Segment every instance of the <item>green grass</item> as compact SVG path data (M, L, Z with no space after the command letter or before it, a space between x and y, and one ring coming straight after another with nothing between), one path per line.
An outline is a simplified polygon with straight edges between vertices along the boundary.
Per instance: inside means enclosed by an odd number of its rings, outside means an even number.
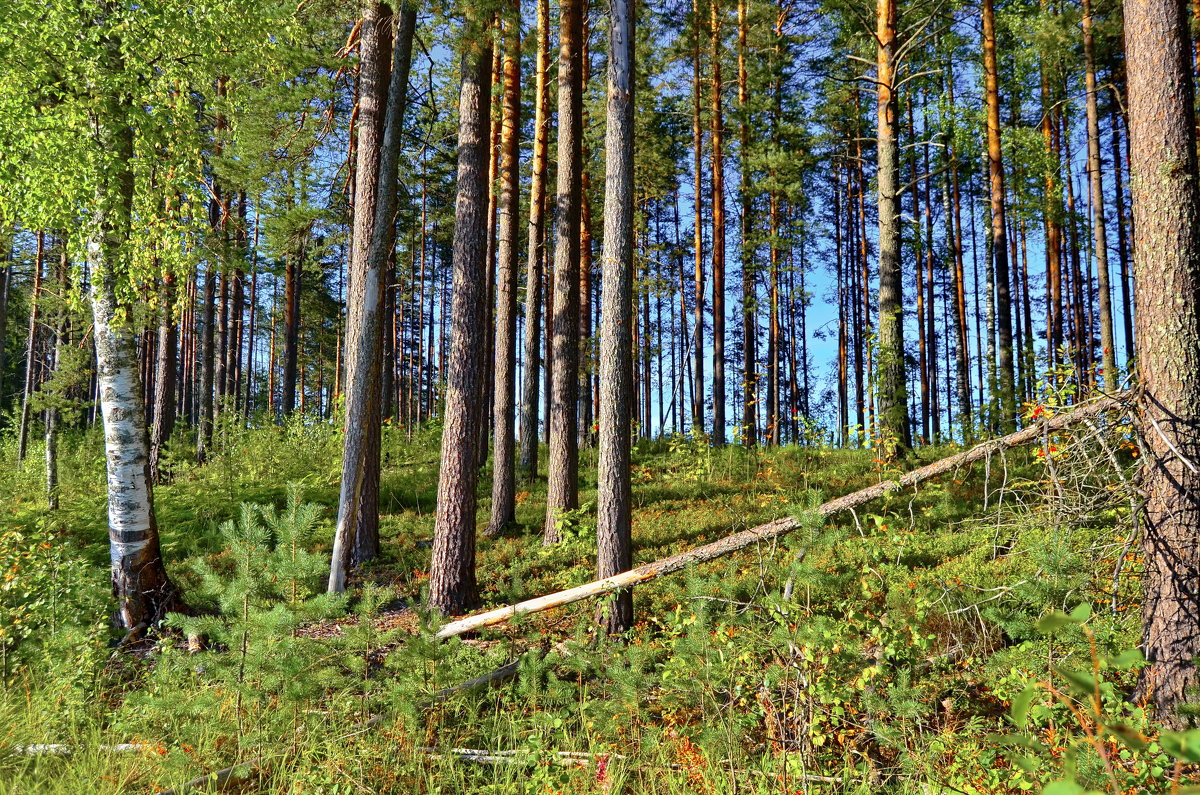
M356 579L381 586L321 611L353 615L336 638L296 630L319 607L261 599L210 621L223 645L192 656L173 638L145 655L114 654L108 647L103 463L95 431L63 443L62 509L52 516L42 508L38 449L18 467L9 441L0 442L0 492L13 495L0 518L0 565L14 575L0 595L0 617L22 619L5 644L5 685L0 707L0 791L148 792L248 759L259 759L247 789L284 792L649 792L658 793L1025 792L1064 777L1108 792L1162 790L1172 769L1156 747L1132 751L1110 776L1088 735L1089 727L1112 716L1152 733L1143 712L1123 701L1135 672L1115 666L1107 673L1103 717L1081 713L1054 666L1089 667L1089 632L1101 657L1137 645L1137 560L1128 563L1112 610L1113 568L1128 535L1128 505L1111 472L1095 471L1084 440L1059 439L1069 507L1048 484L1042 459L1029 450L1007 455L1004 491L998 463L882 499L851 515L636 589L637 626L622 643L598 643L591 631L596 605L585 602L444 644L395 626L395 600L419 604L427 578L437 480L437 429L385 429L381 527L384 554ZM639 442L633 467L635 563L647 562L789 514L900 472L863 450L793 447L775 450L711 449L694 439ZM218 428L218 451L202 469L190 464L184 436L175 439L174 480L155 493L168 568L187 593L236 588L220 523L237 518L245 502L283 507L290 483L323 509L311 549L326 555L336 506L341 435L328 425L295 423L283 428ZM519 488L517 526L495 539L479 537L478 566L485 605L505 604L593 579L594 516L582 511L564 544L546 550L540 544L545 492L544 476ZM429 705L430 695L523 655L520 676L500 687ZM1046 635L1035 628L1040 616L1082 604L1096 607L1087 624ZM426 747L522 752L512 764L475 764L419 751ZM1032 683L1045 682L1020 730L1007 716L1012 699ZM582 453L581 504L595 504L594 451ZM69 743L70 756L25 756L12 749L31 743ZM593 757L576 767L557 764L552 751L607 755L602 776ZM481 472L479 521L486 525L491 470ZM120 742L145 743L150 750L116 755L99 749ZM1024 737L1024 772L1001 734ZM952 453L952 449L922 449L922 461ZM355 727L369 715L385 716L369 731Z

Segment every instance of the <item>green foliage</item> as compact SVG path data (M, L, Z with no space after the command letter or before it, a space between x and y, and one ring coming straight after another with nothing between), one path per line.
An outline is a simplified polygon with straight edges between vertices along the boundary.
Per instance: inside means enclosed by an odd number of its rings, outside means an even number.
M105 628L63 622L104 612L79 601L85 592L99 600L104 583L103 470L95 436L64 438L62 477L74 496L57 515L54 539L81 579L65 582L58 622L42 601L26 611L38 628L18 648L0 708L8 744L146 742L155 751L130 757L90 752L41 761L0 753L0 775L10 787L67 792L81 780L100 781L100 791L170 785L253 756L270 760L254 774L261 789L345 790L349 776L377 791L595 792L600 769L594 757L566 766L560 753L610 754L602 775L610 791L661 793L728 792L795 792L799 773L831 777L825 791L1020 793L1046 786L1112 789L1097 741L1121 783L1152 793L1189 780L1195 737L1160 732L1142 706L1127 702L1137 668L1137 626L1127 607L1138 599L1138 561L1127 561L1118 592L1112 590L1115 560L1126 553L1127 501L1091 432L1057 434L1052 462L1031 451L879 500L868 509L824 523L810 509L822 500L891 477L869 451L831 449L816 443L779 449L713 448L698 438L639 441L633 462L635 561L652 560L780 516L801 515L803 528L774 543L634 588L638 624L620 644L599 643L594 635L595 604L583 603L447 643L433 639L437 618L415 611L428 572L437 464L437 428L384 430L383 558L361 573L365 587L347 603L325 597L329 515L280 483L284 474L319 505L333 506L339 432L311 419L276 427L219 427L214 455L203 469L180 460L171 483L155 492L166 552L197 616L175 618L175 626L206 634L204 651L188 653L185 633L168 636L145 658L105 650ZM479 540L480 585L487 605L506 604L593 578L591 458L584 458L580 509L564 526L567 542L543 548L544 481L521 487L514 532ZM0 483L17 495L8 525L29 539L39 523L37 463L0 469ZM518 678L494 688L440 692L519 658ZM504 764L482 765L419 749L484 748L506 753ZM1123 444L1124 428L1101 429L1109 445ZM1068 502L1048 483L1051 462ZM369 732L355 725L379 715Z

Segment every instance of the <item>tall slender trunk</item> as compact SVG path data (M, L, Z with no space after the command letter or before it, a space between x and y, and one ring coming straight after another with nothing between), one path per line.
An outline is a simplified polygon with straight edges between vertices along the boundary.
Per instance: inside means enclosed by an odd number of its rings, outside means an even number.
M753 446L757 444L757 414L758 392L757 355L757 277L754 262L754 248L748 240L751 223L752 199L750 186L749 149L749 129L750 113L747 80L747 0L738 0L737 10L738 22L737 74L740 175L739 197L741 208L739 223L739 242L741 249L742 289L742 315L743 401L741 427L743 444Z
M44 411L45 487L47 506L49 510L56 511L59 507L59 484L57 444L61 413L58 403L53 401ZM69 291L68 274L69 264L64 240L64 245L60 253L57 271L57 282L60 299L55 310L53 347L50 353L50 378L58 373L62 364L63 350L68 343L69 327L69 319L63 300Z
M848 288L845 275L842 227L843 223L841 205L840 162L835 159L833 163L833 186L831 191L833 199L833 219L835 242L835 282L838 301L837 385L837 441L842 446L848 445L848 334L847 301Z
M879 323L876 402L880 438L884 453L889 456L899 454L911 447L912 442L908 419L906 372L904 354L902 277L900 259L901 240L898 178L899 158L897 97L894 90L897 10L895 0L877 0L877 128L879 243Z
M1054 106L1053 98L1050 94L1048 78L1043 67L1042 86L1042 135L1049 162L1045 175L1045 206L1044 210L1045 248L1047 279L1047 313L1049 321L1047 332L1048 355L1051 365L1057 364L1058 350L1063 341L1062 243L1062 202L1061 189L1058 183L1058 156Z
M11 239L0 240L0 412L3 412L7 402L7 396L5 392L5 376L7 364L6 351L8 323L8 304L12 280L12 243Z
M1122 302L1122 314L1126 364L1132 363L1135 355L1134 310L1132 293L1130 261L1130 243L1126 220L1125 191L1123 173L1123 160L1120 129L1121 119L1117 109L1118 102L1113 101L1111 107L1112 163L1115 182L1114 194L1118 240L1118 252Z
M160 295L157 367L155 382L153 420L150 439L150 475L153 483L158 484L163 479L162 462L164 450L173 431L176 418L176 370L175 363L178 352L178 337L174 314L175 294L175 277L168 272L164 277Z
M1091 0L1082 0L1082 26L1084 43L1088 155L1087 164L1090 178L1093 249L1097 273L1099 325L1104 388L1108 391L1116 391L1118 380L1112 313L1100 145L1099 118Z
M134 132L128 121L133 107L129 99L109 96L92 111L100 147L111 156L110 172L97 179L97 196L87 232L87 262L91 278L90 296L93 314L98 388L105 433L109 535L112 582L121 625L132 638L183 606L162 562L148 467L148 442L138 369L137 328L132 322L132 308L118 300L118 278L129 271L129 264L121 259L129 247L134 190ZM107 30L100 41L110 74L124 74L120 40Z
M503 100L501 123L501 144L498 243L498 278L497 289L492 430L494 443L493 458L492 507L488 535L496 535L515 519L514 420L514 391L515 383L519 201L520 70L521 22L520 0L510 0L504 23Z
M37 358L40 335L40 315L39 302L41 298L44 265L46 256L46 243L45 232L39 231L36 238L36 250L34 262L33 282L30 297L29 319L26 340L24 379L21 410L17 438L17 463L22 462L26 456L30 422L32 417L31 402L33 394L37 387Z
M333 593L344 591L348 566L360 564L378 555L378 496L380 469L381 379L385 273L394 247L397 174L417 7L406 2L401 9L394 38L389 29L394 20L387 6L368 0L363 13L355 208L346 349L346 400L341 491L328 588ZM384 55L392 55L390 66Z
M694 279L695 287L693 341L693 376L692 401L693 429L695 433L703 433L705 426L704 395L704 271L702 217L703 213L702 186L702 160L703 138L701 115L701 33L700 0L693 0L692 17L694 43L692 56L693 76L693 143L694 165L693 171L694 185Z
M1016 430L1017 405L1014 378L1013 340L1008 243L1006 235L1006 203L1000 126L995 24L993 0L983 0L982 17L986 105L987 157L989 172L993 263L994 267L998 347L1000 429L1006 433Z
M935 324L935 288L933 206L933 185L929 146L924 146L923 151L924 176L920 179L924 183L925 257L926 279L926 333L927 355L930 385L931 415L931 441L936 444L941 441L942 434L938 366L938 348ZM926 97L923 113L923 125L927 135L929 128L928 102Z
M724 163L724 128L722 106L723 87L721 65L722 51L722 15L719 0L712 0L710 7L710 50L712 81L710 130L712 181L712 234L711 241L713 312L713 441L715 446L723 446L726 438L725 404L726 400L724 340L725 336L725 224Z
M487 229L487 183L490 106L489 80L492 57L491 38L481 21L468 9L468 30L463 40L462 79L459 108L458 191L455 208L450 352L448 359L440 471L429 592L429 606L445 614L460 614L478 601L475 568L475 539L478 429L473 426L484 390L483 363Z
M281 415L286 418L296 410L300 334L300 299L302 275L307 246L305 241L301 241L286 255L284 295L283 359L281 377Z
M528 232L528 250L526 270L526 291L523 359L524 367L520 409L520 447L518 469L523 480L530 481L536 476L538 445L538 397L540 357L542 264L544 257L545 196L548 131L549 123L547 109L548 100L549 22L548 0L537 0L537 47L535 77L535 116Z
M947 241L952 249L956 347L957 393L959 405L959 419L964 443L969 443L974 435L972 408L969 334L966 301L964 251L962 233L961 192L957 163L957 154L954 148L953 115L949 113L946 122L946 155L949 167L946 177L945 211L947 228ZM954 76L952 70L948 75L945 86L949 103L953 108Z
M553 324L553 378L550 423L547 507L544 537L545 544L557 543L563 514L578 508L578 455L577 412L579 385L579 292L582 111L582 32L583 0L563 0L560 6L560 39L558 101L557 200Z
M585 448L592 446L595 437L592 430L594 419L593 399L599 397L593 393L592 381L598 365L592 337L593 259L592 211L589 198L591 190L590 177L587 167L589 159L589 147L586 135L581 135L580 213L579 320L579 345L580 355L577 423L578 447ZM582 12L581 71L581 93L586 94L590 78L590 0L583 0ZM589 118L587 107L583 105L581 113L581 131L589 128Z
M502 102L493 102L491 108L489 150L486 271L485 275L484 360L484 384L492 384L494 380L494 317L496 270L497 222L498 195L496 190L500 157L500 119ZM476 448L478 458L477 465L482 468L486 463L489 452L490 421L492 414L492 394L489 386L477 407L478 414L475 425L481 437ZM501 94L503 81L502 66L503 46L494 44L490 86L489 91L494 98Z
M923 267L923 243L918 225L914 238L916 243L914 253L916 284L916 309L918 340L918 378L921 395L920 407L921 417L921 443L927 444L931 443L930 428L932 402L930 386L929 367L932 358L928 355L926 313L932 313L932 305L926 303L925 275ZM917 172L916 152L910 149L908 160L908 170L911 182L913 218L919 223L921 218L921 181ZM910 100L907 104L908 128L908 137L915 141L915 133L913 104Z

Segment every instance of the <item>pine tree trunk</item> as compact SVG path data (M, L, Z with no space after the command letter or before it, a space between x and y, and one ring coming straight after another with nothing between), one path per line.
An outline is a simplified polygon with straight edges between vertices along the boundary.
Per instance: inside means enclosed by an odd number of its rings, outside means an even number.
M415 6L405 3L400 13L394 48L387 46L393 19L387 6L369 1L364 10L354 233L346 350L346 401L341 492L328 589L334 593L344 591L348 566L358 565L378 555L378 498L380 463L381 384L384 274L394 246L397 174L416 14ZM392 54L390 67L383 54Z
M758 425L757 408L758 398L757 347L757 315L756 272L754 264L754 250L748 239L751 226L752 199L750 187L749 148L749 129L750 113L747 83L747 0L738 0L738 72L737 83L738 89L740 180L739 197L741 205L739 242L741 250L742 288L742 309L743 407L741 424L743 445L750 447L758 444Z
M632 497L630 469L632 376L634 172L634 0L609 0L609 50L607 101L605 213L604 228L600 361L600 396L597 511L597 576L602 578L621 573L632 567L631 517ZM620 634L633 626L632 592L626 588L599 609L598 622L608 634Z
M1006 433L1015 431L1017 410L1014 375L1013 340L1008 243L1006 233L1006 207L999 113L999 98L996 53L996 39L993 0L983 0L982 11L985 90L986 98L987 157L989 172L993 264L994 268L999 374L998 378L1000 430Z
M702 160L703 138L701 115L701 29L699 0L693 0L692 17L694 44L692 56L693 76L693 145L694 165L693 174L694 244L694 300L692 414L693 433L703 434L705 426L704 395L704 272L702 218L703 212L702 185Z
M545 544L557 543L563 513L578 508L578 454L577 413L579 378L579 251L581 175L582 103L581 84L582 0L564 0L561 4L558 108L557 195L555 268L554 279L552 388L551 393L547 509L544 536Z
M1123 174L1123 160L1120 127L1120 117L1117 111L1117 102L1111 104L1112 152L1112 162L1115 181L1114 192L1118 246L1119 267L1122 299L1122 314L1126 364L1130 364L1135 356L1134 314L1131 280L1129 236L1126 221L1125 189Z
M1142 483L1147 495L1144 511L1143 550L1144 554L1143 651L1149 664L1140 673L1140 697L1152 697L1165 726L1180 727L1190 720L1178 707L1193 697L1200 680L1196 660L1200 653L1200 477L1194 466L1200 459L1200 213L1188 20L1182 3L1153 0L1125 6L1133 217L1139 238L1133 254L1139 291L1137 322L1139 376L1145 393L1141 431L1148 453Z
M712 229L713 359L713 444L718 447L723 446L726 440L725 404L726 400L724 339L725 335L725 218L723 118L722 110L721 37L722 20L719 0L712 0L710 8L710 30L712 81L711 110L712 190Z
M523 360L524 366L520 410L520 449L518 467L521 478L526 481L532 481L537 474L540 343L544 247L545 199L548 129L547 106L548 102L549 22L548 0L537 0L537 47L535 77L535 120L530 197Z
M170 273L164 275L159 309L158 362L152 426L151 431L150 463L151 481L156 484L161 482L163 474L161 465L165 447L173 431L176 418L176 363L178 344L177 326L174 319L175 279Z
M957 164L957 156L953 144L953 114L948 114L948 128L946 132L948 165L949 169L946 176L946 207L947 241L953 251L953 280L956 346L957 393L959 405L959 420L964 443L970 443L974 435L973 404L971 392L970 348L966 299L964 253L962 233L961 192ZM950 72L945 82L948 103L953 107L954 74Z
M519 186L520 80L521 15L520 0L510 0L504 31L505 49L503 63L504 88L501 124L501 144L498 246L498 277L496 311L494 405L492 424L494 448L493 460L492 512L487 534L496 535L515 520L514 421L514 398L516 358L517 283L520 191Z
M907 394L903 334L903 300L900 256L901 238L898 183L899 157L897 99L894 90L894 66L897 12L895 0L877 0L877 36L878 43L877 82L877 126L879 245L879 328L877 362L878 375L876 404L879 421L879 435L885 456L892 457L910 449L912 442L908 419Z
M1112 313L1102 171L1100 151L1096 72L1093 37L1093 21L1090 0L1082 0L1082 23L1085 63L1087 132L1087 163L1090 179L1093 249L1097 271L1098 305L1104 389L1109 392L1115 391L1118 383Z
M435 530L430 574L429 607L448 615L461 613L476 604L475 542L478 429L474 425L484 388L485 285L487 242L487 184L490 107L491 39L480 20L469 16L462 63L462 83L459 106L458 191L455 208L450 348L449 352Z
M1062 207L1061 189L1058 183L1058 154L1055 118L1057 111L1050 89L1049 67L1043 62L1040 66L1042 111L1041 127L1045 151L1048 157L1048 163L1044 177L1044 193L1045 197L1044 216L1045 252L1047 276L1047 307L1048 325L1047 334L1048 356L1051 368L1057 363L1058 351L1063 342L1063 309L1061 245L1062 233L1061 221ZM1042 0L1043 11L1047 6L1048 0Z

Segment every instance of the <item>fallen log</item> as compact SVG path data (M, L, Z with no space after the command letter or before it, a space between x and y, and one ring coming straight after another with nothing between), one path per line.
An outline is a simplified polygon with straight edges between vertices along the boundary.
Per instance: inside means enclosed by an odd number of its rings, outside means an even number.
M436 638L444 639L508 621L515 617L537 613L606 594L673 573L696 564L713 560L761 542L776 539L801 527L802 521L790 517L776 520L665 558L642 565L623 573L568 589L448 622L436 634ZM1044 420L1014 433L989 441L906 473L897 480L887 480L822 504L814 510L820 517L828 517L857 507L902 488L911 487L960 467L980 461L997 452L1039 440L1047 433L1058 431L1101 414L1121 408L1134 392L1125 391L1083 404L1070 411Z

